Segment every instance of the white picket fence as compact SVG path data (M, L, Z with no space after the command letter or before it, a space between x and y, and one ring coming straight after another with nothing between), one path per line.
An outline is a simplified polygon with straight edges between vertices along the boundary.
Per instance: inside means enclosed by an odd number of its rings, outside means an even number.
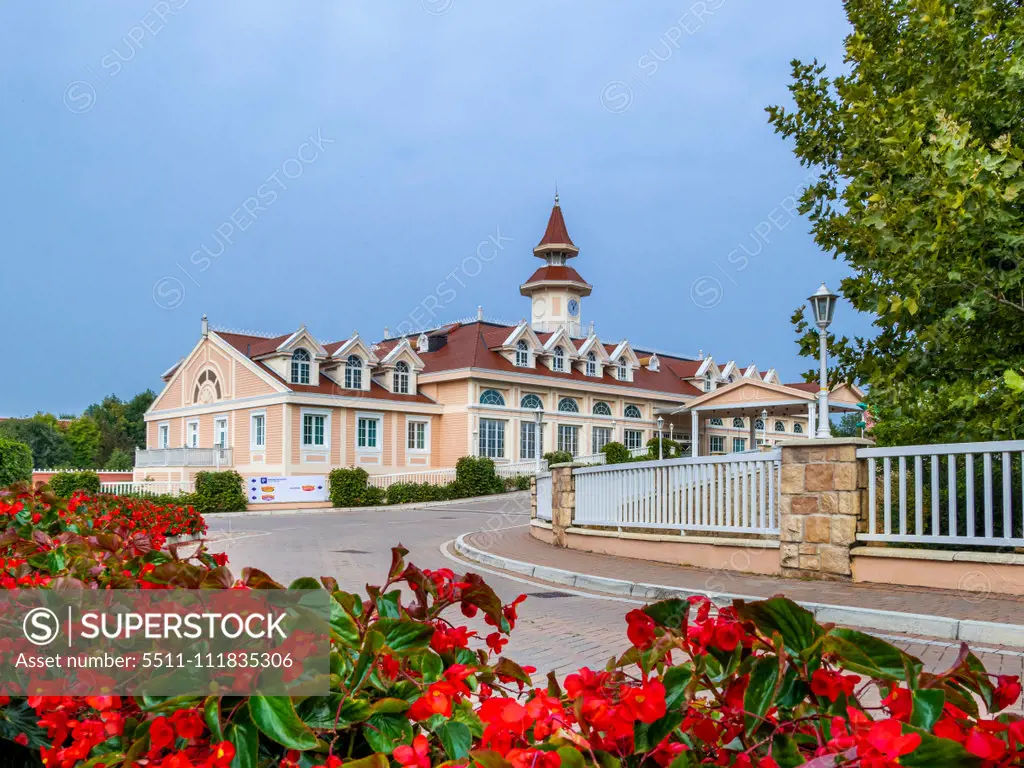
M574 525L746 533L757 534L779 534L778 505L780 481L781 452L777 451L709 457L686 458L574 469L576 498ZM538 487L538 510L540 506L540 491Z
M454 481L456 477L456 468L437 469L400 473L369 475L368 485L385 489L394 484L401 483L428 483L434 485L444 485Z
M857 457L867 459L869 516L867 533L858 534L859 540L1024 547L1024 441L994 441L986 442L857 449Z
M519 476L532 476L536 474L537 464L536 460L526 460L508 464L496 464L495 471L498 477L505 479L512 478ZM542 459L541 462L541 470L546 471L548 465L547 461Z
M537 510L537 518L548 522L552 522L552 494L553 490L552 477L550 473L543 473L537 476L536 486Z
M109 494L120 495L177 495L193 492L194 488L193 483L189 481L138 481L136 482L105 482L100 484L101 492Z

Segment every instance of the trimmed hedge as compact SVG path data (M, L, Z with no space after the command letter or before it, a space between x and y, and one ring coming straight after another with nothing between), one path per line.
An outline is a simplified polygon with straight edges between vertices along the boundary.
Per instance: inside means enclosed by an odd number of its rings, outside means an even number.
M192 503L195 509L202 514L217 512L225 512L244 511L247 506L247 501L243 486L243 479L238 473L232 470L216 472L198 472L195 481L195 492L192 496Z
M396 483L389 486L386 490L386 504L392 504L415 503L450 500L460 497L458 482L454 482L444 485L436 485L428 483Z
M601 449L606 457L606 463L611 464L628 463L631 459L630 453L624 444L617 442L609 442Z
M572 454L566 451L554 451L543 454L543 458L547 461L549 466L556 464L571 463L575 460Z
M30 482L32 478L33 460L31 449L24 443L6 438L0 438L0 487L6 487L18 482Z
M508 491L515 491L513 490L525 491L530 489L530 475L518 475L504 480L505 490Z
M329 496L334 507L374 506L383 503L385 495L384 489L368 486L368 474L363 468L340 468L331 471L329 475Z
M682 448L681 444L673 440L666 438L660 438L662 445L662 455L664 459L672 458L680 456L682 452ZM659 452L659 437L654 437L647 441L646 445L648 450L648 455L644 459L657 459Z
M100 482L99 475L92 471L82 471L80 472L61 472L54 475L49 482L49 486L55 495L60 498L68 498L76 491L84 491L94 495L100 493Z
M486 457L477 457L467 456L459 459L456 464L456 481L465 497L479 496L504 492L504 482L496 475L494 461Z

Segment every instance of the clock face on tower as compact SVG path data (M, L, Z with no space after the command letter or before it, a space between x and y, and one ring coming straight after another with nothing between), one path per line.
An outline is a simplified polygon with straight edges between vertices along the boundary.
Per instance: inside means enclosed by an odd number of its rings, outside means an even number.
M579 302L575 299L570 299L567 305L568 314L572 317L578 316L579 312Z

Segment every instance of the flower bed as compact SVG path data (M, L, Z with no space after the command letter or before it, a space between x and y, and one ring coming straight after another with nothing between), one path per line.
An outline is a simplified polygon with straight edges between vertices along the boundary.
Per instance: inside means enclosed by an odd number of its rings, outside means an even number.
M19 745L41 756L46 768L143 765L152 768L280 766L284 768L417 768L474 763L484 768L687 767L701 764L766 768L833 765L1002 766L1024 764L1024 719L1000 712L1021 697L1017 678L991 676L965 647L953 668L937 675L924 672L920 661L884 641L856 631L817 624L811 614L782 597L718 609L702 598L663 601L627 613L625 651L599 671L585 668L562 679L542 677L502 655L524 595L505 605L478 575L417 569L396 547L382 584L360 596L340 590L332 577L298 579L290 589L323 588L331 593L332 686L329 695L303 698L206 696L153 699L112 696L0 698L0 732L5 756ZM15 583L53 584L59 579L100 587L280 588L268 575L250 568L232 575L225 559L202 550L185 560L156 546L164 534L141 532L135 512L94 515L88 499L65 505L53 498L23 493L0 540L0 566Z

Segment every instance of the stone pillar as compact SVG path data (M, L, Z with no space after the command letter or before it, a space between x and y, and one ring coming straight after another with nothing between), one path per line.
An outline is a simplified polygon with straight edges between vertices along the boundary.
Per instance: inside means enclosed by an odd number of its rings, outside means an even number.
M530 517L532 521L537 518L537 479L535 475L530 477Z
M789 440L781 442L780 563L784 577L847 580L851 578L850 549L854 545L866 487L866 472L860 471L856 454L857 447L874 445L872 441L859 438L829 438L809 440Z
M554 465L550 468L552 476L552 530L555 545L563 548L567 546L566 537L566 530L572 525L575 509L575 495L573 470L574 464L568 463Z

